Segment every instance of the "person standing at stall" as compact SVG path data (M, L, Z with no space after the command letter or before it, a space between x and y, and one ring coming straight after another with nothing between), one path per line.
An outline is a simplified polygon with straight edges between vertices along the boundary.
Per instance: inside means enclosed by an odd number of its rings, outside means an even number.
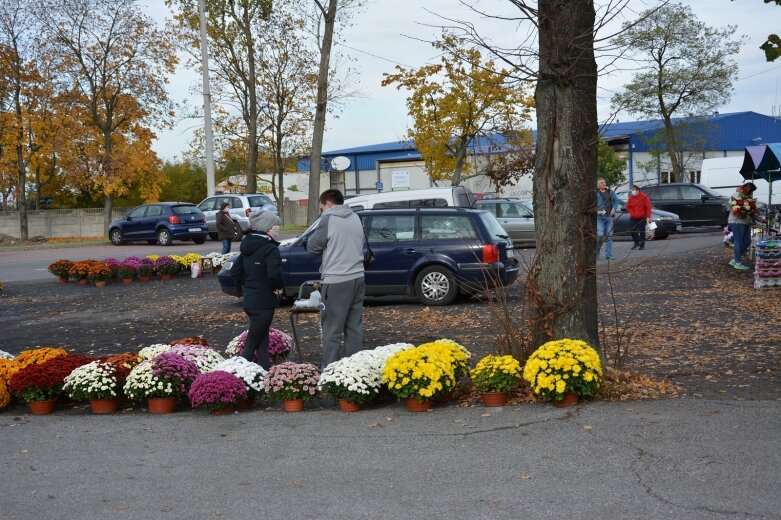
M766 222L763 218L759 217L755 198L752 197L757 185L750 181L745 181L730 198L730 212L728 218L728 224L733 234L733 259L728 263L737 270L744 271L752 269L742 262L742 257L751 244L751 227L755 221Z
M330 189L322 193L319 200L322 214L318 226L307 241L307 251L312 254L323 256L320 270L322 279L321 300L321 319L323 350L323 368L343 357L353 354L363 349L363 325L362 314L365 290L364 267L364 250L365 236L360 217L348 206L344 204L344 198L340 190Z
M630 215L630 228L634 244L631 249L645 250L645 241L646 223L651 223L651 204L649 198L640 189L638 185L633 185L627 201L626 208Z
M220 209L215 218L215 223L219 240L222 242L222 249L221 253L224 255L231 251L231 244L234 234L234 223L230 215L229 210L230 202L223 202L220 207Z
M597 220L596 224L597 238L597 258L599 258L601 248L603 241L605 244L605 252L607 260L613 260L612 248L613 244L613 226L616 209L619 205L620 201L614 192L608 188L604 178L597 179Z

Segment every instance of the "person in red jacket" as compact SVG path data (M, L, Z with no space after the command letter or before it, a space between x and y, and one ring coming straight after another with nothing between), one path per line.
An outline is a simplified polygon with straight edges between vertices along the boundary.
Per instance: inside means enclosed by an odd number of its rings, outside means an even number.
M626 206L626 208L630 215L630 229L634 244L631 249L638 249L643 250L645 247L645 237L646 223L650 223L651 219L651 204L649 199L640 189L637 185L633 185Z

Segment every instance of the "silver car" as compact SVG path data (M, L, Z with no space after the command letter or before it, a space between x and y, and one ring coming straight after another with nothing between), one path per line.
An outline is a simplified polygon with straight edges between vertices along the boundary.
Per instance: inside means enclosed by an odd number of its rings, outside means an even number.
M264 210L277 214L277 209L272 199L267 194L241 194L227 193L208 197L197 206L205 215L210 238L217 240L216 215L224 202L229 202L230 214L234 224L234 240L240 240L244 233L250 229L249 215L253 212Z
M491 211L508 234L512 238L514 245L522 245L531 246L535 245L535 226L533 210L529 201L516 200L510 199L483 199L476 201L475 206L477 208Z

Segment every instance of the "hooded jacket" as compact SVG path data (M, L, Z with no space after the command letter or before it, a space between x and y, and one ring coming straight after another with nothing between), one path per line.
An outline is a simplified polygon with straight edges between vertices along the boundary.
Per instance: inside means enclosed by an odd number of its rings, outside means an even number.
M284 288L281 265L281 256L278 249L279 243L265 233L259 232L253 232L242 240L240 249L244 270L243 309L248 310L275 309L278 305L279 300L272 291Z
M630 195L627 201L626 208L632 218L637 219L646 219L651 217L652 207L649 198L641 191L636 195Z
M323 283L338 283L365 276L363 268L365 235L360 218L348 205L338 205L330 208L323 212L319 224L307 241L307 251L312 254L323 255L320 271Z

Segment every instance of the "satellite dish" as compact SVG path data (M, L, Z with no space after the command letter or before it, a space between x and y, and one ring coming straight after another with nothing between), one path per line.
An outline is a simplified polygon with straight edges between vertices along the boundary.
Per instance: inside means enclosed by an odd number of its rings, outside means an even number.
M345 171L349 167L351 163L348 157L342 156L338 156L333 158L330 163L333 170L341 171Z

